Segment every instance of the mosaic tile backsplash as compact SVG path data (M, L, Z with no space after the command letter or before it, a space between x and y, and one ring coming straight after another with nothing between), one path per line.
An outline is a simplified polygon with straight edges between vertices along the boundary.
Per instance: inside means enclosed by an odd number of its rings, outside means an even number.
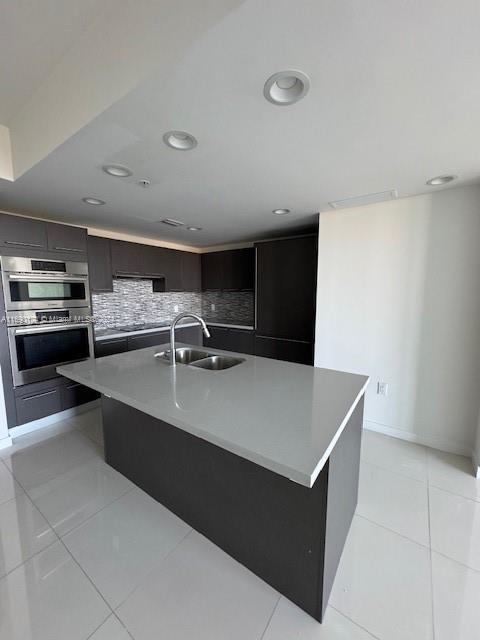
M211 321L228 322L234 324L253 325L254 317L254 292L210 292L204 293L180 292L153 293L152 280L138 279L113 279L113 293L92 293L92 308L96 328L101 329L135 324L170 321L178 313L188 311L198 314ZM178 305L178 311L174 308Z

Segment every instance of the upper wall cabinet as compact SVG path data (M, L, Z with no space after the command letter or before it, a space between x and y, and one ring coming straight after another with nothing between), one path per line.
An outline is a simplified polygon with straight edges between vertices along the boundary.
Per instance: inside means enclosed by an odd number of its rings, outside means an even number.
M88 236L87 246L88 250L89 281L91 291L96 292L109 292L113 291L113 285L112 268L110 248L110 240L107 238L92 236Z
M86 229L78 227L52 223L46 223L48 250L65 253L85 254L87 250L87 234Z
M195 292L201 290L201 255L190 252L181 252L182 276L182 283L184 291L190 291Z
M237 291L242 290L254 290L255 260L254 248L246 248L237 250L213 252L202 254L201 259L202 283L202 290L206 291L211 290Z
M166 248L114 240L110 240L111 256L111 271L114 277L131 277L161 279L165 280L165 291L198 291L200 287L200 255Z
M110 240L112 268L113 275L118 277L125 276L136 277L141 277L144 271L143 258L143 252L146 246L140 244L117 240Z
M0 214L0 244L5 247L32 250L47 249L47 239L46 224L39 220L4 214Z
M256 247L257 253L257 306L256 328L257 336L313 342L314 336L317 268L317 236L311 235L258 243Z

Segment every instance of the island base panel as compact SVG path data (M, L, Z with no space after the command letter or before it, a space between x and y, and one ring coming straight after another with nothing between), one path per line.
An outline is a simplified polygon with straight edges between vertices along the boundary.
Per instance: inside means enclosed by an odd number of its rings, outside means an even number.
M308 488L129 406L104 396L102 402L106 462L130 479L154 498L321 623L335 574L357 501L360 443L363 413L363 399L357 406L327 462L312 488Z

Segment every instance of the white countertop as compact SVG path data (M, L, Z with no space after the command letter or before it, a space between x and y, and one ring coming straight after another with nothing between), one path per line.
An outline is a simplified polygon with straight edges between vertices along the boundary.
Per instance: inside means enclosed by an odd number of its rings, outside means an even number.
M365 376L239 354L245 361L239 365L223 371L210 371L182 364L172 367L167 361L153 356L156 352L169 348L167 344L57 367L58 373L166 422L303 485L311 487L324 465L355 407L365 391L369 378ZM216 349L207 349L212 353L227 353Z

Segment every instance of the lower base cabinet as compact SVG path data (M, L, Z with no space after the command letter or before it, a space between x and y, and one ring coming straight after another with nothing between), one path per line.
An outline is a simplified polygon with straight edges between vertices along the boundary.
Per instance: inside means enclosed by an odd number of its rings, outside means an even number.
M48 380L26 385L15 389L15 399L17 419L16 424L21 425L80 405L97 399L101 396L96 391L60 376Z
M261 336L255 336L255 355L275 359L302 364L313 365L314 359L314 347L313 343L284 339L280 339Z
M252 330L234 329L208 326L211 335L210 338L203 337L203 345L207 347L253 355L254 353L254 334Z

